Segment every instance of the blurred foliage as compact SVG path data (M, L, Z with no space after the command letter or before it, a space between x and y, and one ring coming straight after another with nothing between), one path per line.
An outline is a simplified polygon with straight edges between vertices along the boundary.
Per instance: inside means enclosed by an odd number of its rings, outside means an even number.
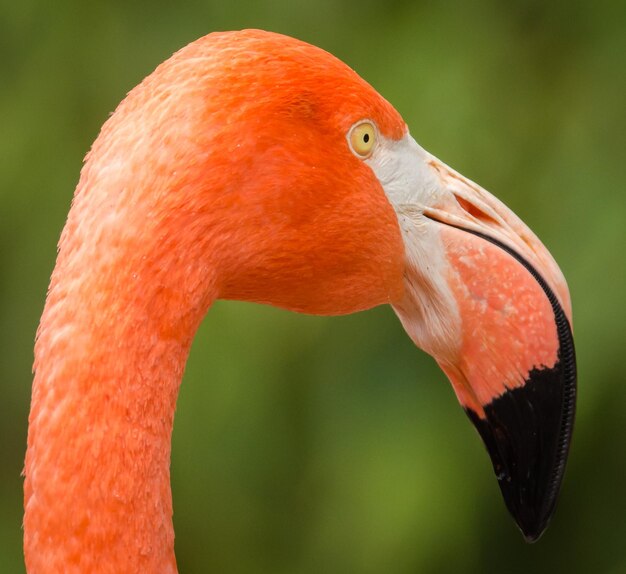
M210 31L256 27L283 32L319 45L346 61L398 107L420 144L501 197L539 234L561 265L573 295L580 378L579 410L571 457L557 514L543 540L527 547L504 509L486 453L433 360L414 348L388 307L340 319L308 317L246 304L216 303L198 334L183 383L175 425L172 469L178 566L182 572L277 573L375 573L626 572L626 484L625 269L626 4L622 1L572 2L431 2L356 0L192 1L184 3L0 0L0 570L21 573L21 472L27 427L33 340L54 260L56 244L85 153L103 121L129 89L180 46Z

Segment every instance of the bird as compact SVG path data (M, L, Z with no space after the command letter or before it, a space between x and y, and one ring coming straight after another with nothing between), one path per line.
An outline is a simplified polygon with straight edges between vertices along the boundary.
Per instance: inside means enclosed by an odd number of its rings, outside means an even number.
M169 466L176 399L194 333L216 299L254 302L308 314L341 315L390 304L415 345L433 356L449 379L459 401L486 446L505 504L529 543L541 536L554 512L565 469L574 422L577 380L570 294L561 269L535 234L501 201L427 152L416 142L399 113L349 66L322 49L291 37L258 29L210 33L176 52L129 93L105 123L86 156L63 231L35 343L34 373L24 471L24 556L28 573L176 573Z

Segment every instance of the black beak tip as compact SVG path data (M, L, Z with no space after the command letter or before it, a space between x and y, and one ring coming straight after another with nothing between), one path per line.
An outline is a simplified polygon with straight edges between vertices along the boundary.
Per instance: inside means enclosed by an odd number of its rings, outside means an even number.
M575 364L559 361L552 369L546 368L532 371L523 386L508 390L484 407L484 416L480 417L472 409L466 409L467 414L481 436L490 456L506 506L515 520L527 542L534 543L540 538L553 515L565 468L573 426L575 397Z

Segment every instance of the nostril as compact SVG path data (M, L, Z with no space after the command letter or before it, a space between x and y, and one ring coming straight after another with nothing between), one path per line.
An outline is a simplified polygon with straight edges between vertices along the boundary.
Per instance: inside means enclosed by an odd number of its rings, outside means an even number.
M473 217L478 220L486 223L497 224L497 221L490 215L482 210L474 204L468 201L459 195L454 195L458 203L463 210Z

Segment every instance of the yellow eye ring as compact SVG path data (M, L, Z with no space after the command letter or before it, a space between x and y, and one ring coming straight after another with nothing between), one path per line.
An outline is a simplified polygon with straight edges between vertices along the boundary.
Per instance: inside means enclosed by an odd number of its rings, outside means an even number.
M351 149L357 157L364 159L370 156L374 149L377 139L377 131L375 126L370 120L362 120L353 125L348 132L348 141Z

